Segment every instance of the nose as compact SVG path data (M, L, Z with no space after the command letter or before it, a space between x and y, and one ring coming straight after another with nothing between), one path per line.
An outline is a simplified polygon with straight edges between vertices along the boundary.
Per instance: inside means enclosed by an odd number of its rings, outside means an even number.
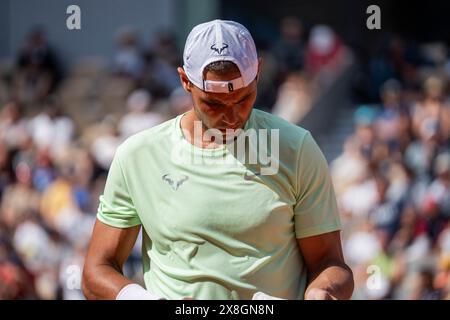
M236 123L238 120L237 115L235 110L234 109L236 108L231 107L230 110L226 110L228 111L224 113L223 120L226 123L231 125Z

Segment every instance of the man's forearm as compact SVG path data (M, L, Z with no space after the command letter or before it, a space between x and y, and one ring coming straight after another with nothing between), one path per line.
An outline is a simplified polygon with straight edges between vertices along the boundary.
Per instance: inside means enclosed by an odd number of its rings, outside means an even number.
M122 288L129 284L133 283L130 279L126 278L121 272L112 266L104 264L86 269L83 273L83 280L82 282L83 292L86 298L90 300L103 299L114 300Z
M305 297L313 295L317 289L324 291L328 294L330 299L350 299L353 292L354 286L353 274L351 270L347 265L340 263L328 263L319 270L310 274L309 278L310 282L305 293Z

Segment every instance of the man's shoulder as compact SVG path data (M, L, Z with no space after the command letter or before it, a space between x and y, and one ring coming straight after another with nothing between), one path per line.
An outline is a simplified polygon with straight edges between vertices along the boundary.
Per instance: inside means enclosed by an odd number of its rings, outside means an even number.
M255 127L259 129L265 129L269 130L273 129L278 130L280 139L280 143L284 143L293 144L298 147L306 136L307 136L311 133L309 131L302 127L291 123L280 117L275 115L258 109L254 109L253 114Z

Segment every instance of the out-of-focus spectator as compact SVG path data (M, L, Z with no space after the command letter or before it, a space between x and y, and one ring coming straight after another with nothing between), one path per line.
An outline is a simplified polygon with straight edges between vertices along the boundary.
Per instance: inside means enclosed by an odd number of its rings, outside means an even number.
M4 261L0 260L0 300L11 300L28 299L32 299L36 297L34 293L34 288L29 284L33 282L30 276L25 269L19 266L8 261Z
M94 160L99 167L106 172L107 172L111 164L116 151L119 145L123 142L123 138L118 128L117 123L118 121L111 116L108 116L100 123L90 128L93 136L90 145L90 152L92 155Z
M7 149L15 149L22 145L28 137L28 133L27 129L26 122L23 117L23 111L19 104L15 102L10 102L4 106L1 112L0 119L0 138L6 145Z
M418 89L419 83L419 77L417 67L422 61L417 48L413 43L408 43L403 39L396 35L389 35L384 39L379 48L374 50L375 53L369 63L370 85L369 93L372 99L376 99L379 93L381 86L389 79L395 79L400 80L404 88L406 94L410 94Z
M150 50L155 56L155 57L166 61L171 67L175 69L176 67L180 66L182 61L181 58L181 53L177 47L175 34L171 31L167 29L163 29L156 33L156 38L151 46Z
M43 193L40 209L43 218L47 225L54 229L62 232L62 234L70 235L70 224L85 212L91 212L90 201L88 189L90 180L93 172L92 162L85 150L78 150L74 148L66 150L66 154L59 159L57 164L58 170L58 175L57 179L53 181Z
M415 282L416 281L414 290L411 295L411 299L420 300L439 300L441 297L441 292L434 287L434 271L425 269L419 272L416 276Z
M360 142L354 137L349 137L345 142L342 154L331 162L330 167L331 173L335 187L335 191L338 196L344 194L348 187L362 181L368 174L368 166L362 153L360 147Z
M142 87L147 89L156 100L160 99L164 99L168 97L172 91L176 89L180 85L179 76L176 70L176 68L182 65L181 60L181 53L177 48L174 34L167 30L165 30L158 34L147 50L144 54L145 65L138 84Z
M58 153L66 148L70 144L75 132L73 120L63 114L57 100L53 98L49 98L46 102L44 111L37 115L29 121L28 126L29 131L34 143L38 149L48 149L53 156L58 157Z
M124 27L117 32L116 40L117 46L113 62L114 65L113 68L116 74L131 77L136 79L140 77L144 67L141 55L141 50L139 44L137 32L134 28L130 27Z
M165 119L159 112L151 109L152 101L152 96L145 90L141 89L135 91L128 97L126 105L129 112L123 116L118 125L119 127L119 131L124 139L138 132L152 127L163 122Z
M2 199L1 212L1 219L7 228L12 230L23 221L37 215L39 211L39 205L40 197L37 191L33 188L32 181L32 169L29 163L22 161L16 165L15 169L16 183L13 184L5 189Z
M55 53L48 43L45 32L42 28L38 27L30 32L25 42L18 55L16 63L17 73L16 71L13 88L13 98L21 102L30 103L43 101L46 97L54 91L61 78L61 71L58 60Z
M3 142L3 141L0 140L0 200L3 196L3 194L6 188L12 183L14 178L12 177L14 176L11 158L11 154Z
M394 79L390 79L385 82L381 88L381 107L374 124L375 126L375 131L379 140L387 144L390 153L403 152L410 141L409 132L410 128L409 121L409 115L407 107L401 102L401 92L402 88L400 82Z
M450 218L450 155L449 151L445 153L439 154L436 158L435 163L434 170L436 178L430 185L427 191L427 195L426 196L428 200L436 205L441 215L447 218Z
M12 243L23 261L27 269L34 274L34 285L38 296L43 299L54 299L58 298L57 293L56 269L62 252L62 243L54 240L45 228L34 219L28 219L17 226L12 239Z
M50 154L47 149L36 150L35 161L35 165L33 171L33 185L38 192L43 192L53 181L56 177L56 171Z
M303 28L302 23L298 17L284 17L281 22L280 29L281 37L274 46L272 50L277 60L281 75L283 76L291 72L297 72L303 69L304 65L304 57Z
M321 86L328 87L336 78L344 68L349 63L351 58L348 50L333 29L326 25L316 25L311 30L306 51L305 64L305 68L308 73L314 77L318 77Z
M274 106L273 107L272 112L282 118L290 122L295 124L299 123L310 110L312 105L312 90L307 79L303 75L292 73L287 76L286 81L279 87L278 96Z
M438 131L440 136L436 138L445 140L450 138L450 106L445 103L444 98L444 82L439 77L431 76L424 81L424 98L412 107L412 123L415 136L420 136L422 132L422 128L425 124L430 130Z

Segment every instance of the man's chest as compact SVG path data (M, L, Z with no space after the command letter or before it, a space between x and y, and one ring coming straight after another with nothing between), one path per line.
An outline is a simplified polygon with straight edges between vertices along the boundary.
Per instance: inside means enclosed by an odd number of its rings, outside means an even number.
M132 191L132 197L140 218L147 232L165 237L189 237L189 235L215 232L235 237L247 234L261 234L273 232L283 232L292 227L293 212L292 206L296 203L289 191L289 183L281 176L263 176L257 168L248 168L244 166L232 165L218 167L210 166L178 166L161 164L150 171L142 173Z

